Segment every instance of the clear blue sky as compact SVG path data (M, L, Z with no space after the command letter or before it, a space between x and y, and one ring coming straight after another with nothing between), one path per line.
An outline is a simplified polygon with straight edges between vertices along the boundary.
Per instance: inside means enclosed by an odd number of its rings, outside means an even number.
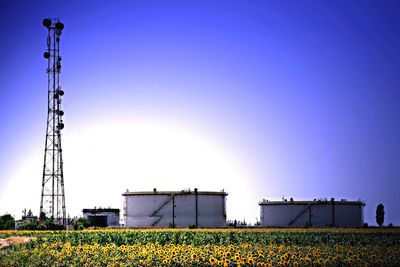
M253 222L259 215L258 201L264 198L274 200L283 198L310 199L322 197L366 201L365 220L370 224L375 224L375 208L380 203L384 203L386 212L385 223L400 225L400 106L400 1L203 1L36 1L0 0L0 214L8 212L19 217L23 208L39 211L45 132L47 85L46 62L42 55L46 47L46 30L41 24L44 17L59 18L66 26L60 41L63 63L61 81L64 91L65 129L63 139L67 212L72 216L79 215L82 209L100 205L122 208L122 193L126 190L178 190L197 187L201 190L226 190L229 194L227 202L228 219L244 219Z

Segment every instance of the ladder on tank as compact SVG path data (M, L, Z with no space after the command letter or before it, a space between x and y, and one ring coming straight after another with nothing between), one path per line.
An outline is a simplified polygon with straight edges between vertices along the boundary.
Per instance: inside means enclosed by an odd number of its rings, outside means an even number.
M159 221L163 218L163 215L159 215L158 212L164 207L172 200L174 196L172 195L170 195L161 205L161 206L156 209L149 217L157 217L157 219L153 222L151 226L156 226Z
M308 204L293 220L289 222L288 226L292 226L293 224L294 223L304 214L308 211L306 210L309 210L311 206L312 205ZM308 222L311 223L311 222L312 221Z

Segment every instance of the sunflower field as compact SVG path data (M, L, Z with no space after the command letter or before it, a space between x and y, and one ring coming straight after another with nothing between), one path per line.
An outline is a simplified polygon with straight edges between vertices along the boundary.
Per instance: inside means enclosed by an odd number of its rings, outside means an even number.
M323 228L281 229L256 228L251 229L228 229L112 229L73 231L0 231L0 238L4 239L19 236L29 237L31 241L27 243L11 245L0 249L0 266L185 266L386 266L400 266L400 230L396 228L380 229L376 228L354 229Z

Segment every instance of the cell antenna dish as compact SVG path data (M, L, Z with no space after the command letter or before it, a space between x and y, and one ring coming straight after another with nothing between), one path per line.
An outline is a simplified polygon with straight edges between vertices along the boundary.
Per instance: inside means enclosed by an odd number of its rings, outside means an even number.
M43 21L43 26L47 27L48 29L51 25L51 20L47 18L46 17Z
M63 30L64 28L64 24L60 22L57 22L55 25L55 29L59 30Z

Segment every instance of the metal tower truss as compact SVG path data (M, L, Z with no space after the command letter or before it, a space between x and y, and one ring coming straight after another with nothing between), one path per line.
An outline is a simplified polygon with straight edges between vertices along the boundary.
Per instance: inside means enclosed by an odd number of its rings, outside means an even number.
M43 25L48 29L47 44L47 49L44 53L44 57L48 60L47 72L48 76L48 91L47 124L45 144L44 159L42 182L41 200L40 207L40 221L46 217L57 223L67 226L64 184L61 132L64 127L63 118L64 113L61 106L64 93L60 85L61 60L60 51L60 37L64 26L59 19L43 19Z

